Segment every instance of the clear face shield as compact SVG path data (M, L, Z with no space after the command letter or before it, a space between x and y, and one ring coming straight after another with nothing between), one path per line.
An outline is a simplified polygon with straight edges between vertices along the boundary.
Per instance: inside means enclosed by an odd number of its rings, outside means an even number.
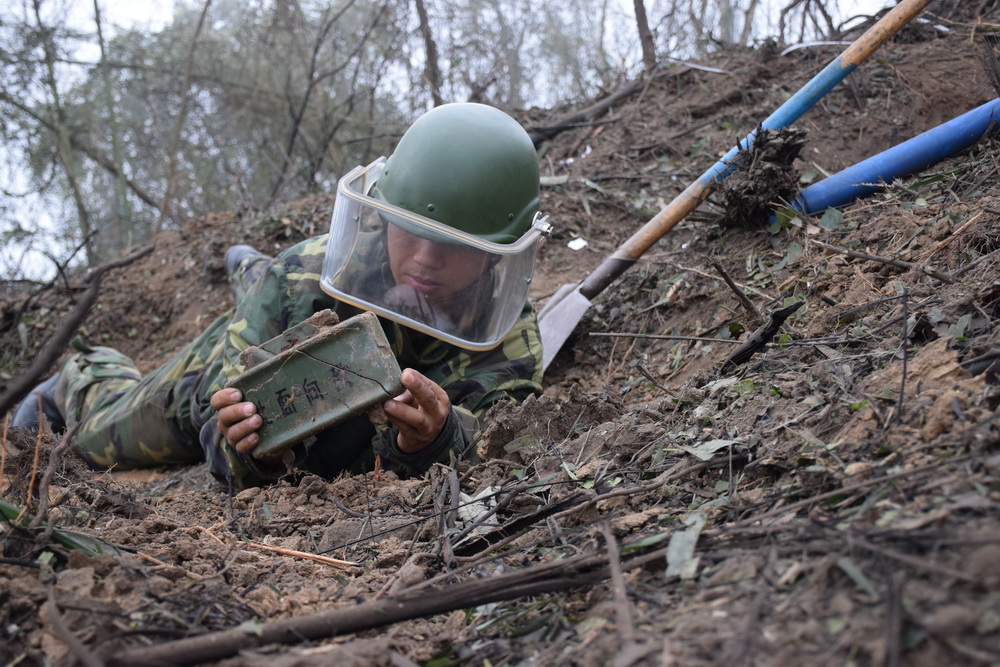
M321 282L324 291L337 299L461 347L473 350L491 349L500 343L516 322L526 302L538 242L551 228L538 214L529 230L512 244L493 243L455 229L370 196L386 163L383 157L366 166L355 168L339 180Z

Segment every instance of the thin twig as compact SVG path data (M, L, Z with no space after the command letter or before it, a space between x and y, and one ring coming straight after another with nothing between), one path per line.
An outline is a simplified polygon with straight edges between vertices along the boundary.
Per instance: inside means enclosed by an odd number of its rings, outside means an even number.
M62 437L59 444L51 450L46 468L38 487L38 503L36 513L29 526L32 529L37 528L46 517L48 512L49 490L51 479L55 472L56 466L62 455L67 450L83 422L77 422Z
M885 556L897 561L914 567L918 569L952 578L969 583L978 583L982 580L974 575L924 560L917 557L873 544L864 539L852 534L850 538L850 544L858 546L873 553Z
M635 639L635 631L623 574L618 545L614 536L606 524L602 524L600 529L606 543L609 568L612 582L612 588L614 595L618 629L623 644L631 644Z
M670 335L660 335L636 333L618 332L590 332L589 335L599 337L623 337L659 340L689 341L698 342L714 342L736 344L742 344L742 341L728 339L705 337Z
M928 275L949 284L953 284L957 281L952 275L922 266L915 263L856 251L825 243L815 239L810 239L810 242L830 251L859 259L873 261L909 270L912 269L919 269Z
M985 211L981 210L964 223L946 238L920 256L920 261L925 262L935 254L949 245L983 215Z
M336 559L311 553L294 550L265 544L258 542L250 541L246 543L252 547L288 556L296 557L305 559L328 565L345 568L361 566L356 562Z
M832 498L846 496L866 488L904 477L910 477L937 469L947 463L959 463L971 459L973 455L965 455L949 459L942 459L930 464L874 478L851 485L846 485L831 491L820 494L786 505L777 507L761 514L753 515L730 525L726 528L738 528L773 518L780 515L798 511Z
M666 393L669 393L669 390L662 386L642 364L637 364L637 368L644 377L658 389Z
M902 598L904 585L901 580L901 574L892 571L889 575L889 583L886 595L886 611L883 629L884 641L886 648L886 655L884 661L885 667L897 667L901 666L902 646L903 614Z
M329 497L336 507L349 516L357 518L368 519L371 513L364 513L356 511L346 507L336 493L332 493Z
M952 273L956 278L977 266L987 260L996 256L1000 251L1000 249L996 249L957 269Z
M751 287L737 283L733 283L743 290L751 292L765 299L769 302L772 302L776 300L769 295L761 291ZM704 271L690 267L686 267L677 265L677 268L684 271L688 271L708 278L714 279L717 277Z
M58 609L55 598L53 585L49 584L47 594L49 617L53 632L67 647L77 660L87 667L104 667L104 662L91 653L67 626Z
M9 413L5 415L2 439L0 442L0 490L2 490L5 478L5 469L8 439L8 432L10 417Z
M907 370L908 344L909 340L908 331L908 302L909 290L905 287L903 291L902 308L902 319L903 323L901 335L901 346L903 355L900 391L898 406L894 421L897 423L901 423L904 411L904 404Z
M763 323L764 319L743 290L737 285L718 261L712 260L711 263L716 270L734 293L745 309L755 320L755 324L759 325Z
M37 471L41 446L44 433L44 429L42 425L44 421L40 419L38 431L36 435L36 442L32 467L29 480L26 496L23 501L23 508L15 521L19 523L28 511L32 503L32 498ZM42 398L40 393L38 396L38 407L40 415L42 410L41 404Z
M874 307L880 305L897 300L902 299L904 295L897 295L895 296L887 297L868 302L841 312L836 314L834 317L840 322L851 315Z

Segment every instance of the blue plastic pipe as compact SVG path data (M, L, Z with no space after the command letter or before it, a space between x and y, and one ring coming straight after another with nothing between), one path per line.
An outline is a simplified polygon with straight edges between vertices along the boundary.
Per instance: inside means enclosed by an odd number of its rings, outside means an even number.
M830 207L841 206L879 191L894 180L919 172L977 143L988 133L1000 126L1000 97L885 151L845 169L803 189L791 204L792 208L803 214L819 213Z

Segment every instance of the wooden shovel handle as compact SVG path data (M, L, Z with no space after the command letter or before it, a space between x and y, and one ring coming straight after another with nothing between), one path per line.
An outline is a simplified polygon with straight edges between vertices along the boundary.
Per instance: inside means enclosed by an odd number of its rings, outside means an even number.
M690 185L637 231L610 256L603 261L581 284L580 293L591 300L631 266L654 244L700 204L706 195L710 192L710 188L699 179Z
M758 130L754 129L721 159L646 223L584 280L580 287L580 293L588 299L592 299L629 268L654 244L701 203L715 184L734 170L739 152L752 146ZM932 0L903 0L845 50L840 55L761 123L760 129L777 129L790 125L922 10Z

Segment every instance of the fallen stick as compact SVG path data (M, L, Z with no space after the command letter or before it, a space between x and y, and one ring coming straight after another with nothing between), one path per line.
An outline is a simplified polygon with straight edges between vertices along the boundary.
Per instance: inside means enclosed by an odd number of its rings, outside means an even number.
M770 320L750 334L746 342L728 356L721 366L720 372L725 372L750 360L754 354L764 349L779 331L787 319L803 305L805 301L799 301L791 305L773 311L770 315Z
M568 558L502 575L473 580L433 589L424 588L402 595L263 624L253 623L231 629L120 652L104 657L110 667L155 664L192 665L233 656L242 650L273 644L296 644L309 640L318 640L386 626L399 622L526 596L558 592L588 584L608 576L607 555ZM666 548L628 558L623 567L633 568L665 557Z
M755 323L759 325L763 323L764 319L760 313L746 294L735 282L721 265L719 262L713 260L711 263L716 270L722 277L741 303L748 314L755 318Z
M346 568L359 566L360 564L356 562L337 559L312 553L305 552L269 545L263 543L250 541L245 544L258 549L269 551L283 555L301 558L333 566Z
M865 253L844 248L813 239L812 238L811 243L836 253L852 257L858 259L874 261L904 269L908 269L918 268L928 275L949 284L953 284L957 281L953 276L912 262Z
M982 210L975 215L971 217L957 229L953 231L950 235L920 256L920 260L924 262L928 261L932 256L945 248L949 245L962 234L980 218L986 212Z

